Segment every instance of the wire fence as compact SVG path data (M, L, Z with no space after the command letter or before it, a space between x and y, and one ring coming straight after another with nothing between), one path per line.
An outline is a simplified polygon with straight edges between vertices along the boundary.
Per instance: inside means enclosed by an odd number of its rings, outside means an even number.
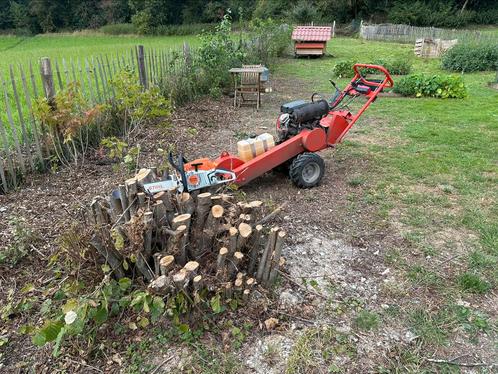
M146 49L142 46L137 46L124 53L111 56L106 54L81 58L57 59L43 58L35 63L30 63L25 66L10 64L8 72L0 72L0 194L19 187L29 172L45 170L54 150L50 148L46 139L48 130L34 117L34 104L41 96L51 100L71 83L76 81L83 96L92 104L100 104L114 100L113 87L110 83L119 72L125 69L132 71L144 89L175 77L193 57L189 47L186 43L183 50Z
M401 24L366 24L362 22L360 28L360 37L367 40L371 40L392 41L402 43L414 43L417 39L421 38L444 39L449 40L458 39L459 42L475 42L479 43L484 42L498 42L498 36L491 34L478 31L468 30L445 29L432 27L418 27Z

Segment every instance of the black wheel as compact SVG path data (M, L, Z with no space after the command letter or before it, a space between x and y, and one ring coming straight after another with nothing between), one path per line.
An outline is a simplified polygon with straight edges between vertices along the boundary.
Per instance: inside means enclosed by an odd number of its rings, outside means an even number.
M322 158L315 153L302 153L295 158L292 162L289 169L289 174L290 178L295 185L300 188L309 188L317 186L320 182L324 174L325 168L325 164Z

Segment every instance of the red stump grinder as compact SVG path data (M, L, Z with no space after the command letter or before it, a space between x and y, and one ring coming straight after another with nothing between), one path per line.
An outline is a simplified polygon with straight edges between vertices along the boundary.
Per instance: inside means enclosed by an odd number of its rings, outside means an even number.
M311 103L300 100L281 105L281 111L276 124L278 139L275 146L266 150L245 161L238 155L233 155L225 151L216 160L198 159L188 163L180 154L176 163L170 154L170 162L176 170L176 174L168 176L165 180L145 185L146 192L153 193L168 189L177 188L186 192L203 189L219 184L230 183L242 186L265 173L282 165L288 166L290 179L298 188L310 188L319 184L325 171L325 164L317 152L338 144L383 89L393 87L393 81L388 71L382 66L363 64L355 64L353 68L355 74L351 81L341 92L331 80L336 92L328 101L323 99L315 100L316 94L312 96ZM356 113L352 113L348 105L361 95L367 99ZM383 79L368 79L363 72L367 69L383 75Z

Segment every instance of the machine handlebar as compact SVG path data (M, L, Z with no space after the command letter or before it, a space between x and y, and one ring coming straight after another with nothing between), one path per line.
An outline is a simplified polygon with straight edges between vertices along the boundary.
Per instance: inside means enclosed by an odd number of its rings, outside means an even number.
M390 74L383 66L367 64L362 64L358 63L353 66L353 69L356 75L354 79L359 79L366 85L378 87L382 85L383 87L390 88L394 86L394 83ZM367 80L360 72L359 68L364 68L376 70L384 74L385 78L381 83L374 81ZM384 86L384 81L388 80L387 81Z

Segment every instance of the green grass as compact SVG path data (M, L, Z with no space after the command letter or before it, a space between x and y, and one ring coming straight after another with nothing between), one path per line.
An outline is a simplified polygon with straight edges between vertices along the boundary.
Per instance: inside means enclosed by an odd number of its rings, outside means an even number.
M133 35L121 36L114 36L91 33L76 33L74 34L49 34L30 37L0 36L0 52L2 56L0 63L0 73L4 74L10 64L26 64L30 62L35 63L42 57L49 57L53 59L74 59L102 55L116 56L116 54L129 53L130 49L140 44L148 48L166 49L181 47L185 41L194 46L198 44L198 38L194 36L180 36L146 37Z

